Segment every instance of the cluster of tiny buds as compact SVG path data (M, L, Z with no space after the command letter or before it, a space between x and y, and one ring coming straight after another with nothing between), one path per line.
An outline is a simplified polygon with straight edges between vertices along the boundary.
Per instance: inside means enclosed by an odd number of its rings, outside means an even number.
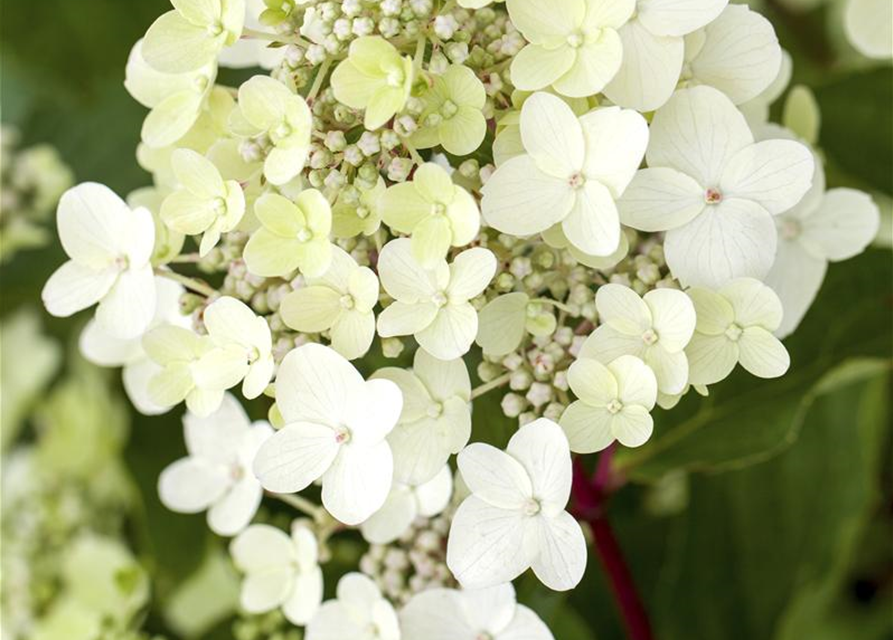
M234 640L301 640L303 635L300 629L288 622L280 609L276 609L266 613L254 615L244 613L233 622L232 631Z
M447 566L445 558L446 541L450 526L451 512L447 512L432 518L418 517L409 529L396 541L387 545L372 544L360 561L360 570L374 580L387 598L396 604L404 604L415 594L432 588L457 586Z

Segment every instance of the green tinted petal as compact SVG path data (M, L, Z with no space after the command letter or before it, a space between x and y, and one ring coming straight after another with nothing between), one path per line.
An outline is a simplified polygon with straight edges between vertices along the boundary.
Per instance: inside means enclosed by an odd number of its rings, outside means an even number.
M280 306L280 315L287 326L297 331L314 333L328 330L342 312L341 300L342 294L326 286L311 286L295 290L284 298Z
M269 193L262 196L255 202L254 209L255 214L263 226L271 232L284 238L293 239L297 237L298 233L306 227L306 219L302 211L293 203L282 195Z
M364 118L364 126L371 131L377 129L382 126L392 118L396 113L402 109L405 104L408 94L403 88L391 88L386 86L379 89L372 95L366 108L366 112Z
M196 196L185 190L180 190L167 197L162 204L160 215L163 222L173 230L190 235L196 235L208 229L213 223L217 215L210 201Z
M175 11L170 11L157 19L151 26L146 34L143 44L143 55L146 61L157 70L167 73L183 73L196 70L211 62L224 45L225 33L212 38L204 26L195 26Z
M288 275L297 268L300 259L299 252L302 244L295 238L283 238L262 227L252 235L245 247L243 255L247 268L252 274L264 277L276 277Z
M484 86L481 81L470 68L460 65L452 65L442 77L445 86L453 102L459 105L472 107L479 111L486 104L486 94Z
M431 201L424 198L417 188L417 184L413 181L399 184L389 187L379 199L377 207L381 214L382 220L395 231L406 234L411 233L420 222L430 216L432 212L432 206Z
M144 143L153 148L163 148L175 143L186 135L199 117L201 110L202 96L193 91L188 90L171 95L151 110L143 123L141 134L141 138Z
M413 256L422 268L429 269L434 267L446 257L452 238L452 232L449 220L444 216L430 216L415 226L411 238Z
M315 189L308 189L301 192L296 200L296 205L303 213L305 217L307 226L313 231L315 235L322 235L327 236L331 232L332 224L332 218L331 209L328 201L322 193Z
M442 123L439 128L439 134L441 145L449 152L455 155L468 155L478 149L483 141L486 134L486 120L481 110L471 107L460 107L456 114Z
M267 131L285 121L288 103L295 95L286 86L270 77L258 75L253 77L241 85L239 92L239 105L246 120L256 127Z
M227 196L227 192L218 170L211 162L202 155L190 149L183 148L175 150L171 157L172 168L180 184L197 197L208 199Z
M421 196L430 203L441 203L447 206L454 198L454 185L449 173L438 164L429 162L424 164L418 168L413 177L413 183Z
M456 246L462 246L468 244L477 237L480 227L480 213L476 201L467 191L459 187L455 187L454 199L447 209L447 216L450 222L452 233L451 245Z
M335 98L340 102L352 108L359 109L365 108L371 100L374 93L384 85L381 78L368 75L360 71L351 60L342 61L332 74L330 81Z

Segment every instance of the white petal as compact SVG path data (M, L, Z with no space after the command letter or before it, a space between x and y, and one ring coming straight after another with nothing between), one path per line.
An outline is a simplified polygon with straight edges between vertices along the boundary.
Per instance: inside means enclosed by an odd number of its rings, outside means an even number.
M339 451L339 447L332 429L328 427L305 422L289 423L269 438L260 448L254 461L253 470L265 489L279 493L290 493L302 490L315 480L321 477L333 463Z
M637 4L639 20L653 33L657 35L682 36L701 28L710 23L719 15L728 3L728 0L641 0Z
M566 506L569 498L571 485L571 460L568 442L561 428L549 419L541 418L522 426L511 438L507 447L507 452L522 464L529 475L535 496L541 500L544 512L550 515Z
M749 200L729 199L716 206L707 207L699 216L686 225L666 232L665 251L667 263L674 276L685 286L705 286L715 288L734 278L743 277L763 278L768 272L774 259L777 237L771 215L759 205Z
M670 167L688 175L705 188L717 186L725 166L735 153L753 142L753 137L743 116L725 95L710 87L697 87L678 91L654 116L650 130L650 141L646 156L650 167Z
M165 468L159 476L158 487L159 496L163 504L170 510L182 513L196 513L206 509L223 495L227 489L230 481L224 468L218 465L194 458L183 458Z
M749 199L758 203L771 213L776 214L786 211L795 205L809 189L814 171L813 153L805 146L797 142L782 140L767 140L744 148L732 157L723 174L720 184L723 197Z
M464 302L480 295L491 281L495 273L497 266L496 258L490 250L477 247L462 252L456 257L450 267L450 280L446 291L452 303Z
M606 324L618 331L631 336L639 336L648 329L652 327L652 312L644 300L632 288L619 284L609 283L598 288L596 294L596 305L601 323Z
M782 63L781 49L771 23L764 17L742 5L729 5L718 18L706 27L704 42L697 55L690 63L692 73L696 81L717 88L723 92L737 105L752 99L768 88L777 76Z
M613 430L615 436L622 445L633 448L641 446L650 438L653 431L653 420L647 409L640 405L631 405L626 407L614 417Z
M413 422L399 425L392 431L388 438L395 456L395 477L401 482L417 485L428 481L434 477L447 461L451 453L458 451L467 443L471 432L471 422L470 413L466 401L454 398L443 404L443 414L437 418L423 417Z
M519 604L515 611L515 615L508 626L499 635L500 640L554 640L554 637L549 629L534 611L525 606Z
M134 338L143 334L148 328L155 314L156 296L154 275L150 265L142 268L127 270L121 273L112 287L99 303L96 313L97 322L110 333L120 338Z
M91 320L84 328L79 337L78 343L81 354L89 361L100 366L111 367L119 367L138 359L143 355L141 343L139 339L122 340L111 335L100 326L95 320Z
M591 358L603 363L607 363L623 355L635 355L643 358L646 350L646 345L639 335L628 335L620 332L606 324L598 327L585 341L578 356L580 358Z
M489 225L502 232L520 236L529 235L543 231L565 218L574 205L575 193L567 178L554 177L541 171L533 157L521 154L502 163L482 188L483 198L481 204L483 217Z
M417 303L405 303L398 301L394 301L379 314L377 325L378 334L383 338L397 336L411 335L424 330L432 324L438 313L438 308L433 302Z
M790 357L782 343L768 331L760 327L747 327L738 342L739 352L739 361L743 367L753 375L763 378L774 378L782 376L790 366Z
M568 383L576 396L588 405L595 407L605 407L614 399L618 397L617 381L613 374L606 366L597 360L585 357L579 357L569 368L567 374Z
M563 413L560 419L560 425L564 431L570 444L570 449L576 453L586 454L604 450L616 439L611 428L612 416L605 407L592 407L579 400L570 404Z
M68 317L99 302L110 291L118 276L118 270L110 268L99 271L81 265L72 261L68 261L59 267L50 277L44 286L41 295L44 306L50 314L59 317Z
M346 408L343 419L343 424L351 429L351 442L368 446L376 444L384 440L397 422L402 410L402 392L394 382L384 379L374 379L366 382L349 396L343 398Z
M507 355L519 347L525 334L526 314L526 309L530 299L524 292L514 292L498 296L490 301L479 313L479 325L476 343L481 346L485 354L493 356Z
M458 637L473 638L479 628L472 626L463 614L463 593L452 589L432 588L415 594L400 611L400 623L404 640L454 640Z
M783 338L791 334L798 326L812 304L820 288L827 269L827 262L823 259L816 258L797 241L780 240L775 260L771 269L765 280L766 284L776 292L782 302L783 310L782 322L774 333L778 338Z
M605 95L614 103L624 107L636 109L641 112L653 111L663 105L671 96L675 88L682 69L684 50L682 38L656 35L644 25L640 19L634 19L622 27L619 32L623 49L623 61L615 77L604 89Z
M697 321L695 309L690 299L684 292L670 289L657 289L645 294L643 300L650 310L650 315L653 320L652 326L658 334L660 347L672 353L681 351L690 340Z
M654 406L657 395L657 381L655 374L647 364L635 356L624 355L611 362L608 367L618 382L618 396L624 405L638 405L650 410Z
M208 523L211 530L221 536L233 536L243 530L252 520L262 500L263 490L257 479L253 477L246 477L233 485L225 495L215 502L208 512Z
M284 566L257 573L249 574L243 582L240 599L240 605L246 612L255 614L267 612L277 608L284 602L292 586L294 573Z
M57 214L57 221L59 236L66 253L72 258L84 264L97 267L106 265L107 261L122 252L127 233L127 220L132 214L125 202L106 186L95 183L82 183L65 192L60 199Z
M323 603L315 615L309 622L305 631L307 640L343 640L347 638L362 638L366 630L352 620L346 607L341 603L335 600Z
M249 418L239 402L232 394L226 393L218 409L211 415L203 418L187 412L183 417L184 433L187 449L191 455L222 464L229 463L242 445L250 427Z
M301 626L308 624L319 609L323 596L323 576L321 568L317 566L308 572L302 572L295 576L291 593L282 605L282 610L287 620L293 624Z
M579 27L584 18L586 4L577 0L507 0L506 5L513 23L524 34L526 39L532 42L538 42L544 39L562 38L575 29Z
M518 89L532 91L547 87L557 80L569 70L576 61L576 53L570 46L561 46L551 49L535 44L528 44L513 58L511 66L511 75L513 83Z
M344 412L344 397L353 397L363 383L362 376L348 361L331 349L317 344L306 344L289 352L281 363L276 381L276 400L285 421L310 421L337 427Z
M448 505L453 491L453 475L449 465L445 465L430 481L420 485L414 489L420 515L427 517L432 517L442 512Z
M453 518L447 546L447 565L463 587L471 589L494 586L514 579L527 569L531 561L531 549L525 543L528 521L520 511L499 509L472 495L460 505Z
M261 572L271 570L287 563L295 557L291 539L285 532L273 526L264 524L256 524L249 527L235 538L230 545L230 553L237 568L244 572Z
M846 3L844 17L844 29L850 43L862 54L875 59L888 60L893 57L893 5L883 0L851 0Z
M381 442L371 447L351 444L342 447L337 457L323 477L322 501L327 510L337 519L346 525L355 525L364 521L383 505L391 487L393 475L393 459L391 449L387 442Z
M880 222L879 209L869 195L860 191L844 188L837 188L827 192L818 207L803 222L803 242L820 248L825 256L832 261L846 260L862 252L877 234Z
M209 334L218 344L235 343L256 346L261 342L266 342L264 334L270 334L265 321L259 317L244 303L232 297L226 296L216 300L205 309L203 319Z
M382 507L361 524L361 532L365 540L371 544L389 544L400 537L407 531L418 514L417 506L415 497L408 487L401 485L393 489Z
M374 339L376 326L374 314L349 311L340 315L333 325L331 330L332 348L349 360L360 358L367 353Z
M462 304L449 304L441 308L430 325L415 334L416 339L421 347L437 358L443 360L450 360L462 357L470 348L474 340L478 327L476 310L468 303Z
M124 387L128 397L138 411L144 415L160 415L169 410L171 406L160 405L153 401L149 393L149 381L163 370L159 365L147 358L142 358L124 366L122 373Z
M467 367L464 361L460 359L445 361L439 360L422 350L418 350L414 356L413 371L423 383L433 398L443 402L456 396L470 402L471 385Z
M571 244L586 254L601 256L608 256L615 252L620 243L620 226L619 215L613 197L607 187L594 180L587 180L582 189L577 190L575 204L562 223L562 230Z
M705 190L694 180L685 174L670 168L646 168L638 171L617 203L622 223L635 229L646 231L664 231L684 225L696 217L705 207Z
M579 584L585 570L587 559L586 543L582 530L576 520L566 512L562 511L554 517L539 517L535 519L537 523L537 549L538 553L531 566L537 577L549 588L558 591L566 591Z
M683 351L670 353L658 344L647 349L642 357L644 361L655 374L659 392L668 395L673 395L682 392L688 382L689 372L688 359Z
M620 197L627 187L641 164L648 144L648 125L644 118L635 111L613 107L595 109L580 118L586 145L586 157L584 169L587 180L596 180L608 188L614 198Z
M738 346L724 335L710 336L699 333L695 333L685 352L689 362L689 382L694 385L709 385L724 379L731 373L738 361Z
M490 505L504 509L520 509L526 500L532 496L534 491L530 476L520 460L490 445L479 443L473 443L465 448L459 455L457 461L463 480L473 494Z
M605 86L615 75L620 66L623 52L620 36L613 28L602 29L594 39L587 38L583 45L576 50L576 59L570 69L552 84L555 91L566 96L578 98L585 98L602 91Z
M434 269L426 270L412 257L411 240L404 238L393 240L385 245L379 257L378 270L382 285L389 295L401 302L410 303L429 298L444 285L448 273L446 263L442 262Z
M776 294L768 287L758 280L746 278L742 278L732 281L718 291L731 305L734 311L736 321L741 327L760 326L770 331L774 331L780 323L783 316L782 305Z

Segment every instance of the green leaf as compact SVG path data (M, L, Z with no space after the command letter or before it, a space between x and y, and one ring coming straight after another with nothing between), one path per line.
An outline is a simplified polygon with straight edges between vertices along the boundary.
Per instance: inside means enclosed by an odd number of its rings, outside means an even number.
M848 359L879 358L884 362L848 364L852 369L837 372L836 376L871 374L875 367L889 367L891 313L888 284L892 276L890 254L884 251L873 251L848 263L832 265L820 296L800 327L786 342L792 361L791 370L780 379L760 380L739 369L727 380L711 388L708 399L692 394L670 412L657 411L655 415L655 436L641 449L623 452L618 462L632 480L653 481L675 468L716 472L743 467L773 457L796 441L806 413L818 395L827 391L832 382L824 377ZM868 371L860 371L859 366L868 366Z
M723 475L692 478L690 510L677 520L670 535L672 543L653 614L658 636L664 640L699 638L739 639L774 638L785 640L814 637L817 608L827 610L847 600L843 587L863 525L878 503L879 453L884 442L888 404L886 393L889 378L885 374L865 382L852 382L818 398L806 415L805 428L797 446L770 462ZM826 635L822 638L853 638L851 634Z

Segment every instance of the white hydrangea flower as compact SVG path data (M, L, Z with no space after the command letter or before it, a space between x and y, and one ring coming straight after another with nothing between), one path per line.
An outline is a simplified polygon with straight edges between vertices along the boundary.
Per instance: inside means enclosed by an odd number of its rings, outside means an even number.
M97 303L96 320L110 334L117 338L134 338L144 333L154 317L156 302L155 280L150 259L154 248L155 228L151 213L145 208L130 209L125 202L107 187L96 183L82 183L63 193L57 212L58 233L64 250L70 259L53 273L43 288L41 296L48 313L58 317L68 317Z
M710 87L703 86L679 91L654 116L647 154L648 168L639 171L618 203L624 224L645 231L667 231L664 246L667 263L673 274L683 285L717 287L736 277L763 278L768 272L775 257L776 233L773 217L795 205L809 189L814 169L813 155L805 145L790 140L771 140L756 142L743 116L725 95Z
M696 318L694 306L686 294L675 289L654 289L641 297L629 287L617 284L608 284L597 288L596 305L601 325L585 340L579 357L595 359L605 365L622 355L634 355L643 360L655 373L659 389L664 394L679 394L688 381L688 365L684 350L695 330Z
M418 118L421 127L411 136L410 141L416 148L423 149L440 145L448 152L457 156L469 155L479 148L485 137L487 129L486 119L483 113L487 98L484 85L470 68L460 65L451 65L443 74L432 76L432 85L422 96L425 106Z
M511 439L505 452L480 442L470 445L458 455L459 469L471 495L462 502L453 519L447 547L447 565L464 588L483 588L511 581L530 567L541 581L551 589L562 591L573 588L581 579L585 569L587 553L585 540L579 524L565 509L570 495L572 473L569 446L561 427L548 419L540 418L521 427Z
M146 415L157 415L167 412L172 407L157 404L151 398L148 390L149 380L160 371L160 367L148 357L142 345L141 337L126 339L115 338L94 319L87 323L80 335L79 346L82 355L89 361L100 366L109 367L123 367L122 375L125 392L138 411ZM155 280L157 296L156 311L149 329L165 324L169 324L188 329L191 325L192 321L190 316L182 314L179 301L185 290L180 284L157 275Z
M615 104L643 112L652 111L663 105L671 96L682 73L685 47L684 37L712 22L728 4L728 0L638 0L634 16L620 28L619 33L622 44L623 60L617 73L604 90L605 95Z
M559 421L567 436L571 450L577 453L590 453L603 450L616 440L628 447L637 447L647 442L653 430L653 421L650 413L657 399L657 382L654 372L640 358L630 355L622 355L605 365L597 360L581 356L568 369L568 383L578 399L567 407Z
M286 47L270 47L269 42L256 38L242 38L223 49L218 56L218 63L224 67L236 69L258 67L268 70L275 70L286 57ZM263 30L264 28L259 19L262 13L268 8L264 0L246 0L246 10L244 24L245 29Z
M337 587L337 599L324 602L318 612L309 623L305 632L306 640L399 640L401 636L398 617L391 603L383 597L379 589L371 579L362 574L354 572L341 577Z
M888 60L893 58L893 5L887 0L846 0L843 18L844 32L847 39L854 48L866 57L882 60Z
M350 363L331 349L317 344L306 344L289 352L280 366L276 381L276 403L285 425L262 446L254 462L254 471L266 489L279 493L290 493L302 490L319 478L322 482L322 503L337 520L350 525L359 524L383 506L391 487L393 474L393 455L386 438L396 423L402 409L402 399L399 387L387 380L365 380Z
M399 614L403 640L553 640L553 635L545 624L534 611L516 601L515 590L511 582L488 588L475 590L430 589L417 594L403 607Z
M204 418L188 412L183 418L184 433L188 455L166 467L159 476L158 491L162 503L170 510L181 513L197 513L207 510L207 521L211 530L222 536L234 536L247 527L262 501L263 488L252 472L251 466L258 448L273 433L270 425L264 421L250 423L248 416L234 396L226 394L218 410Z
M332 226L332 214L330 205L321 192L315 189L307 189L300 192L294 202L285 196L274 193L266 193L255 201L254 213L262 225L252 235L245 247L243 255L247 268L251 273L264 277L285 277L298 268L305 276L314 277L322 275L329 267L332 257L332 245L329 238Z
M745 117L752 130L756 131L758 127L766 124L770 117L770 106L784 94L790 83L793 72L793 62L790 54L782 48L782 61L778 73L775 78L760 94L748 101L738 105L739 109Z
M417 486L395 482L383 506L365 521L360 528L363 538L371 544L388 544L396 540L407 531L418 516L432 517L441 513L448 505L452 495L453 479L449 466L445 465L433 478Z
M301 172L304 167L310 148L312 117L309 107L301 96L293 93L284 85L271 77L258 75L243 83L239 89L238 108L231 116L231 126L237 134L253 137L265 134L273 145L264 162L264 176L275 186L285 185Z
M174 10L161 15L150 27L145 37L143 48L144 55L148 63L158 70L167 73L183 73L195 70L215 60L222 47L235 43L241 35L245 16L245 0L171 0Z
M420 166L415 172L412 180L391 186L380 197L377 204L384 222L396 232L411 235L413 257L424 269L432 269L447 256L450 247L460 247L468 244L477 237L480 226L480 213L474 199L468 191L454 184L447 170L435 163L429 162Z
M395 478L402 483L420 485L432 479L449 459L450 454L457 454L467 443L471 434L471 383L465 362L461 359L446 361L439 360L419 348L415 353L412 371L391 367L378 370L372 377L390 380L400 387L404 400L402 411L397 425L388 437L395 459Z
M879 209L868 194L850 188L837 188L825 191L825 177L821 162L817 159L812 188L797 205L775 218L779 236L775 261L764 282L781 298L784 310L782 322L774 334L781 339L792 333L800 323L819 291L829 263L849 259L864 251L877 234L880 224Z
M499 166L483 187L482 211L487 222L500 231L521 237L542 232L559 223L569 241L582 252L597 256L607 256L617 251L621 241L620 221L615 201L624 192L640 164L648 142L648 128L643 116L633 111L610 107L597 109L577 118L569 106L558 97L542 92L530 96L522 107L520 126L525 154L511 158Z
M239 182L234 180L224 181L215 165L201 154L189 149L176 149L171 156L171 167L181 187L166 198L161 205L160 217L167 226L177 232L190 235L202 234L199 253L202 257L208 254L218 243L222 234L233 230L241 220L245 212L245 195Z
M273 375L275 365L272 353L272 338L269 326L265 318L257 316L247 305L232 297L220 297L204 310L203 318L206 329L215 347L202 357L196 368L196 375L208 381L215 381L224 388L229 388L242 381L242 393L248 399L257 398L265 390Z
M288 294L280 303L279 314L286 325L297 331L312 333L330 331L332 348L347 359L351 360L362 357L369 350L375 335L375 318L373 310L378 301L379 293L378 279L372 270L367 267L360 267L352 257L337 246L333 246L331 262L327 271L317 278L305 278L305 286Z
M240 605L248 614L260 614L280 608L288 621L296 625L306 625L319 610L323 596L323 574L318 562L319 553L317 540L313 532L298 520L292 523L290 536L281 530L270 525L260 524L251 525L230 543L230 552L237 569L246 574L240 591Z
M468 352L477 333L478 325L477 312L469 301L483 292L493 277L497 266L495 257L491 251L481 248L474 248L461 252L449 266L443 259L432 269L426 270L413 258L410 239L396 239L385 245L379 257L378 270L382 286L394 300L379 316L377 326L379 335L384 338L396 336L413 335L421 347L437 358L444 360L459 358Z
M783 59L783 54L772 24L760 14L752 11L745 5L735 4L725 8L718 18L701 30L690 34L685 40L685 63L681 79L682 86L709 85L725 93L736 105L744 103L756 97L772 84L779 74Z
M717 291L694 287L688 291L697 312L697 325L695 333L686 349L690 365L689 380L694 385L708 385L725 379L739 362L752 375L763 378L774 378L783 375L789 369L790 359L784 346L773 334L781 324L783 313L781 301L772 289L755 279L739 278L728 283Z
M157 71L146 62L142 52L142 39L132 47L125 70L125 87L133 98L151 110L142 125L141 140L150 147L158 149L174 144L188 132L199 118L206 99L213 88L217 72L216 65L212 62L194 71L178 74L169 74Z
M148 331L142 340L142 346L148 356L158 367L148 382L148 394L151 401L160 407L172 407L185 400L188 409L200 417L207 417L220 406L226 390L239 381L221 381L214 371L202 366L201 359L215 348L210 337L196 334L192 330L166 323Z
M507 0L506 4L511 20L529 43L513 59L511 69L512 82L517 89L534 91L551 86L560 94L575 97L587 97L600 92L616 73L623 57L623 46L617 31L632 15L635 9L635 0L614 0L607 2L600 0Z

